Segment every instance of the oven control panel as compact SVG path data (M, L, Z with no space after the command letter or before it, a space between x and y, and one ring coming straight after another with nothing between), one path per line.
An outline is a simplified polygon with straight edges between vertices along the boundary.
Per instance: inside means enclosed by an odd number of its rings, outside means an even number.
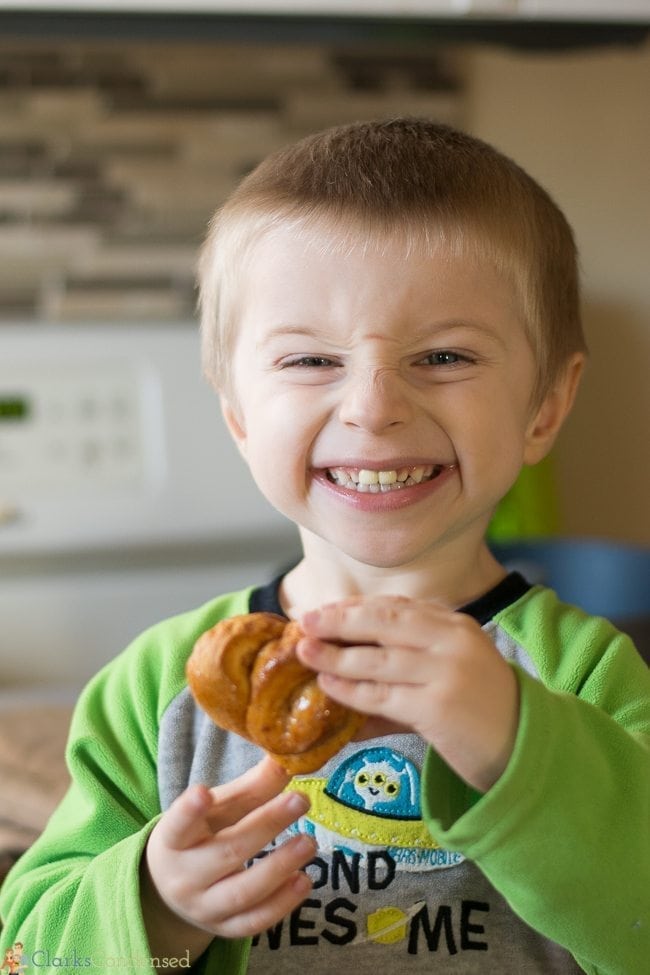
M141 482L146 475L145 451L143 441L143 408L139 377L125 363L91 360L73 366L52 370L25 367L7 373L0 367L0 475L3 493L18 496L28 494L32 496L59 491L78 493L132 486Z
M258 492L223 423L217 397L201 376L198 333L194 324L61 326L20 324L0 326L0 557L202 543L254 544L257 538L285 537L291 529Z

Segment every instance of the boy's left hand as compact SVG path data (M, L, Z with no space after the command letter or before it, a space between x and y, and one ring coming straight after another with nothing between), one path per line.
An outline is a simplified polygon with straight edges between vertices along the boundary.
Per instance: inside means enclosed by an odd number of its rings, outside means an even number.
M465 781L483 792L490 788L504 771L514 747L519 715L518 683L515 674L476 621L469 616L434 603L395 596L355 597L306 613L300 621L306 636L298 645L298 655L305 665L319 672L320 686L333 698L364 713L383 718L420 734Z

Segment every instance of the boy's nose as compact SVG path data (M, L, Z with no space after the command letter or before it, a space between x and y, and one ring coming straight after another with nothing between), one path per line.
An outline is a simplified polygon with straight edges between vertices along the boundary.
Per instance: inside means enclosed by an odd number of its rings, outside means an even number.
M411 415L411 404L403 386L403 379L396 371L385 369L375 369L360 376L350 377L345 389L339 413L341 421L346 425L355 426L373 433L381 432L387 428L407 422Z

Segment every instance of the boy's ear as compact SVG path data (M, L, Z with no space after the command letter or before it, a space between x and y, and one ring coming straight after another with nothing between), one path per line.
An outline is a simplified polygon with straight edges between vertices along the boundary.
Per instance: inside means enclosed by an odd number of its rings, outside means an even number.
M220 404L223 417L229 431L242 456L246 459L246 431L244 426L244 422L237 407L228 399L222 395L220 397Z
M523 462L527 465L534 465L543 459L550 450L564 422L572 407L579 384L585 361L584 353L576 353L570 360L564 372L536 410L530 421L527 431Z

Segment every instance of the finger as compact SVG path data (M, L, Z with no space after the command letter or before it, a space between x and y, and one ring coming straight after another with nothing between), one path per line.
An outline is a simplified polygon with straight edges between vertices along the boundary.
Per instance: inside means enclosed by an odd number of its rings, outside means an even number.
M195 785L183 792L172 804L160 820L157 827L161 842L170 849L181 851L188 849L203 841L213 834L208 819L212 803L211 793L205 786Z
M284 790L290 778L289 774L266 755L259 763L237 778L229 782L211 789L211 805L209 820L212 830L217 830L237 822L254 809L262 805Z
M233 781L212 789L199 784L189 788L174 801L160 821L159 828L160 839L169 849L186 850L209 839L216 830L239 820L254 808L263 804L284 789L289 779L288 773L266 756L261 762Z
M255 862L249 869L232 875L213 887L210 896L206 901L213 915L214 923L220 925L232 918L253 912L255 908L273 899L292 877L314 857L316 852L316 842L310 837L303 835L292 838L271 853Z
M255 905L250 909L226 920L221 923L215 933L224 938L236 938L249 937L263 932L291 913L307 896L313 883L305 873L298 871L291 876L264 901Z
M302 616L301 625L306 635L356 644L376 643L380 644L391 643L402 645L420 646L427 643L430 636L431 622L451 612L438 604L414 600L399 596L380 597L355 597L312 610Z
M303 794L291 791L271 800L236 823L216 833L209 831L209 835L191 849L184 851L186 875L191 879L191 888L195 891L207 890L226 878L243 870L248 863L309 809L309 801Z
M400 724L404 724L404 716L409 714L409 721L416 718L419 712L418 692L412 685L394 684L379 681L357 680L350 680L330 674L319 674L318 683L326 694L335 700L362 713L375 715Z
M293 823L309 810L309 800L302 793L291 791L275 798L251 812L240 821L220 831L210 849L210 855L206 859L206 871L210 868L209 859L215 863L215 876L223 877L242 868L243 865L257 854Z
M353 680L379 680L391 683L400 683L419 684L431 679L431 662L424 650L405 647L379 646L348 646L344 647L311 638L306 638L297 643L297 657L308 667L322 673L327 673Z

